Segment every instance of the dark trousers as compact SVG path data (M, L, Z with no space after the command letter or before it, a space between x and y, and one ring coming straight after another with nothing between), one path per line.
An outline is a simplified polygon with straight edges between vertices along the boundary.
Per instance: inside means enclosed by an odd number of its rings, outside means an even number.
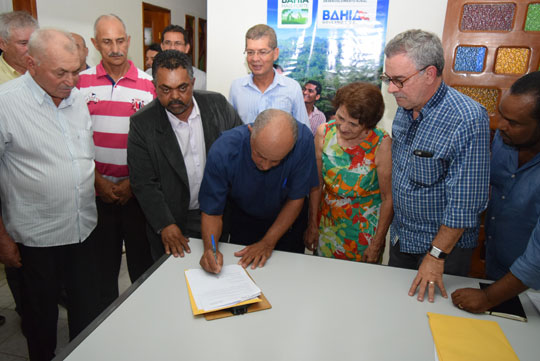
M22 314L21 285L22 274L20 269L12 267L5 267L6 279L14 300L15 302L15 310L21 317Z
M250 245L261 240L276 219L267 220L263 220L253 217L242 210L232 202L228 202L230 221L230 242L242 245ZM307 226L307 218L308 204L304 200L304 205L298 217L292 225L279 240L276 245L275 250L297 253L304 253L305 249L303 238L303 234Z
M470 269L472 254L475 248L463 248L455 247L445 259L444 273L447 274L462 276L468 276ZM416 254L401 252L399 248L399 239L395 244L390 246L390 253L389 266L410 269L418 269L426 253L419 254Z
M16 305L15 309L19 316L22 316L22 312L21 310L22 306L21 301L21 282L22 276L20 271L21 270L13 267L5 267L6 279ZM0 199L0 216L1 214L1 201Z
M98 250L98 276L100 287L100 312L107 307L119 296L118 279L122 256L122 246L125 241L127 266L131 282L135 282L153 263L150 251L150 246L146 234L146 221L143 213L136 199L132 197L125 205L111 204L103 202L100 198L96 199L98 215L98 223L92 236L96 238Z
M85 242L70 245L50 247L29 247L18 244L23 266L21 270L22 312L23 328L26 334L30 360L49 360L53 358L56 346L57 338L58 300L61 287L65 286L67 297L67 305L70 340L76 337L99 313L98 306L98 287L96 275L96 261L97 257L95 242L90 236Z

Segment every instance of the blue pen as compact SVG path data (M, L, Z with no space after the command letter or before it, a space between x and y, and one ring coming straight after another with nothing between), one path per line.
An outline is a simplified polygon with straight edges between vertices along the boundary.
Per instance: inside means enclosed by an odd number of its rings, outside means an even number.
M216 264L216 265L218 264L217 257L217 252L215 242L214 236L212 233L211 238L212 244L214 256Z

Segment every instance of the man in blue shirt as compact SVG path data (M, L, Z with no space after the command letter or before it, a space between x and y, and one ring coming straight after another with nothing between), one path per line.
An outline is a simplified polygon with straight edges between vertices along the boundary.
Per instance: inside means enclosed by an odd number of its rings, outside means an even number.
M540 288L540 228L538 224L540 213L540 71L525 75L516 81L502 98L499 106L498 131L495 136L492 147L491 174L491 196L486 217L486 273L488 278L501 281L485 290L471 289L456 291L452 296L455 304L472 312L480 312L493 306L495 301L503 302L500 296L511 297L529 287Z
M223 261L221 253L217 252L217 265L214 258L212 239L218 240L222 234L224 224L223 217L226 204L230 213L230 232L231 242L247 246L234 254L241 258L239 262L244 268L252 264L252 268L263 267L274 249L295 252L303 252L301 219L297 218L303 206L304 199L312 188L318 185L318 178L314 147L313 137L308 127L299 123L288 113L275 109L269 109L260 113L253 124L241 126L225 132L213 144L208 155L202 184L199 193L199 201L201 213L201 230L205 250L201 260L201 265L206 271L219 273Z
M410 30L398 35L388 43L385 49L385 74L380 78L389 85L388 90L395 97L399 107L394 120L392 131L393 135L392 158L393 163L392 182L394 209L395 214L391 230L390 266L419 269L408 294L412 297L419 286L418 300L423 301L426 289L430 303L434 301L435 285L439 287L443 296L447 297L442 278L443 272L467 276L472 252L476 245L479 226L479 214L487 206L489 174L489 122L486 110L476 102L446 85L441 77L444 66L444 56L441 42L436 35L420 30Z
M273 64L279 55L276 34L272 28L263 24L258 24L249 29L246 34L246 46L245 51L247 64L251 71L250 75L237 79L233 82L230 89L229 100L238 113L245 124L252 123L256 117L261 111L272 108L280 109L289 113L297 120L309 127L309 121L300 85L295 80L280 74L274 70Z

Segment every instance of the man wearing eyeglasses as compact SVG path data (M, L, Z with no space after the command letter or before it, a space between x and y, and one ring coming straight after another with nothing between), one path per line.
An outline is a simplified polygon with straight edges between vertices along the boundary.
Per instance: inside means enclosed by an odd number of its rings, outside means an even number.
M273 65L279 56L276 34L272 28L264 24L254 26L247 31L245 53L248 66L251 71L250 75L235 80L230 87L229 100L240 116L245 124L252 123L260 112L270 108L280 109L293 115L295 119L309 127L308 115L304 103L302 91L298 82L275 71Z
M189 35L187 31L183 27L176 25L171 24L164 29L162 35L161 50L177 50L183 53L188 54L190 50ZM192 65L194 80L195 78L194 90L206 90L206 73L197 68Z
M426 289L430 303L434 301L435 285L447 299L442 277L443 273L468 276L472 253L477 241L479 226L479 215L487 206L489 177L489 121L485 108L466 96L447 86L441 77L444 66L444 56L441 42L436 35L420 30L410 30L398 35L388 43L385 49L385 73L380 77L388 86L388 92L393 94L399 106L394 121L392 130L393 136L392 154L393 162L392 183L395 214L391 229L390 266L419 270L408 292L412 297L419 288L417 299L423 302Z

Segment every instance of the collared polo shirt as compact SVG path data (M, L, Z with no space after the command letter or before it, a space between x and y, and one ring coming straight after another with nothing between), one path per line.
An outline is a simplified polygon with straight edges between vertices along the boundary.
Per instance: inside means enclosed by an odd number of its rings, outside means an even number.
M18 78L21 74L18 72L6 62L4 58L4 54L3 54L1 55L0 56L0 84L2 84L8 81Z
M399 239L401 252L418 254L427 252L441 225L453 228L466 229L456 246L463 248L472 248L476 246L479 224L479 215L487 206L489 181L489 120L485 108L470 98L449 87L443 82L432 97L421 110L417 119L413 119L412 111L399 107L392 128L393 137L392 152L392 193L395 213L391 229L391 240L393 245Z
M129 129L129 117L145 105L151 102L156 96L155 89L150 76L129 61L130 67L126 74L115 83L105 70L102 63L80 73L78 87L84 96L93 121L94 133L94 140L96 148L96 170L106 178L114 182L127 178L129 174L127 163L127 141Z
M504 143L498 131L492 144L491 175L490 181L491 187L491 195L485 220L486 234L486 270L487 276L493 279L499 279L509 271L510 267L518 257L524 253L534 228L540 216L540 153L519 168L518 163L518 150Z
M271 85L262 93L253 82L253 74L234 80L230 89L229 100L238 113L240 117L245 124L252 123L260 112L270 108L279 109L288 112L298 121L310 127L310 125L300 85L293 79L282 75L274 71L274 79Z
M57 108L50 96L41 88L28 73L0 86L0 180L0 194L2 201L2 216L7 231L16 242L33 247L45 247L72 244L84 241L95 227L97 220L94 186L94 147L92 139L92 123L84 98L77 89L73 89L69 97L63 100Z

